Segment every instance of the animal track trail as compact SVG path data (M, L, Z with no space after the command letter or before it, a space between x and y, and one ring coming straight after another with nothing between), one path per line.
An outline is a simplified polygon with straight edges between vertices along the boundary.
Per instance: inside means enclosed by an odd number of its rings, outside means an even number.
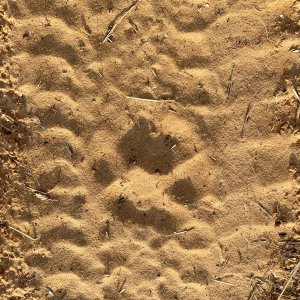
M280 48L274 50L266 36L266 28L252 15L255 8L245 9L246 1L216 1L200 4L195 1L140 1L116 28L111 38L112 43L102 43L108 26L127 6L127 1L39 1L16 1L11 7L16 19L17 54L14 59L19 68L19 87L27 99L29 109L40 121L40 129L30 146L29 159L34 167L35 186L56 202L38 204L36 220L40 241L36 249L31 249L26 257L27 261L44 278L42 283L55 291L65 290L67 299L220 299L246 297L251 285L246 275L264 267L270 248L268 239L277 232L272 225L272 198L277 197L286 201L292 198L292 186L287 183L288 175L284 170L288 155L285 151L290 142L283 135L275 136L270 130L274 118L284 119L288 113L279 105L276 117L272 109L277 106L272 97L275 89L285 90L286 79L294 78L297 68L291 66L296 57ZM292 20L291 8L287 9L288 18L283 21L275 19L283 10L279 0L257 10L272 23L267 27L270 39L279 31L285 34L290 23L294 33L297 29ZM250 100L255 101L249 119L244 116ZM229 98L227 87L232 79L232 90ZM241 137L241 128L245 119L245 132ZM269 116L270 120L267 125L262 114ZM233 63L236 68L230 80ZM151 103L142 100L159 100ZM283 72L282 65L288 65Z
M164 121L165 131L141 117L134 126L125 126L115 139L120 141L117 145L112 138L111 151L103 150L98 154L85 158L84 154L86 147L93 149L102 148L101 144L110 139L106 134L99 141L86 134L80 112L84 115L89 104L77 99L79 94L88 98L93 85L86 84L86 91L80 84L85 67L78 68L79 57L83 58L77 44L69 38L73 29L61 35L58 29L62 22L49 17L52 29L43 29L43 39L30 40L24 50L29 53L20 55L20 61L24 57L37 57L39 66L22 84L40 84L41 91L32 98L32 107L38 107L39 98L47 94L54 106L48 108L42 107L35 112L43 115L42 125L47 127L40 139L45 149L39 159L42 163L45 156L51 158L54 169L54 183L44 189L52 188L51 196L58 200L58 209L53 208L48 219L44 217L38 222L43 245L48 247L53 259L44 265L35 263L35 267L48 274L47 284L54 285L56 289L62 288L56 279L60 274L72 272L77 275L69 276L65 285L71 298L77 296L82 298L87 297L76 289L70 289L70 285L77 283L80 277L91 298L102 295L109 298L115 291L115 282L119 280L118 269L128 270L128 281L135 279L135 287L123 297L132 298L146 292L139 290L145 280L137 277L138 269L131 261L143 259L146 253L152 257L159 255L156 268L163 278L172 278L173 286L169 289L164 284L164 279L157 283L153 294L162 299L178 293L184 297L186 292L178 291L177 286L186 286L193 291L196 282L204 288L195 290L204 300L207 295L206 285L210 279L204 265L197 265L196 261L203 258L203 251L210 251L214 232L208 229L205 221L186 222L181 219L194 219L193 208L185 206L186 202L192 201L193 206L198 200L195 192L192 200L176 189L177 185L172 181L172 173L186 161L192 159L195 153L193 144L185 146L183 141L177 139L174 128ZM160 90L154 93L152 85L143 94L151 93L156 97L175 97L179 102L196 105L209 103L210 97L201 83L191 74L178 74L181 67L190 68L192 53L182 56L183 49L190 46L195 53L198 44L205 40L205 36L199 36L199 41L193 41L190 35L186 34L162 48L157 44L155 52L163 51L166 57L160 57L152 62L155 81L161 85ZM108 275L97 291L90 292L91 287L95 284L96 278L82 278L81 273L89 263L85 258L79 259L75 253L71 251L65 257L64 263L56 272L52 265L61 254L59 247L53 247L53 242L57 240L61 243L68 242L72 248L84 251L95 247L104 267L99 269L99 277ZM96 86L104 75L118 89L123 90L125 83L117 79L117 72L126 68L125 60L110 56L111 60L99 65L91 65L90 60L86 60L90 79ZM150 176L148 180L167 181L165 188L154 188L158 191L152 196L147 196L143 187L126 197L124 188L126 184L118 182L121 175L115 166L115 157L123 173L128 174L127 181L138 183L137 179L143 180ZM136 252L135 256L125 250L128 256L114 254L115 248L113 244L119 234L133 241ZM129 93L136 96L144 96L136 93L140 85L146 85L142 77L129 77L126 88L135 82L134 88ZM177 254L185 248L191 249L192 262ZM181 134L184 139L187 134L194 140L195 131L188 126ZM100 191L119 190L119 195L115 192L106 194L108 199L97 196L100 187ZM67 177L70 172L65 164L60 167L57 158L67 161L74 175ZM141 177L129 176L130 168L142 170ZM206 53L195 58L201 66L203 61L206 68ZM96 129L99 123L94 120L98 117L94 111L90 126ZM165 62L171 62L174 68L169 73L164 71ZM96 229L103 224L103 218L108 219L103 232ZM183 121L174 116L172 122L178 125ZM179 188L186 176L182 176L179 170ZM49 178L49 174L44 174L41 179L41 184ZM139 69L143 70L145 62L137 61ZM90 173L85 179L80 174L85 173L88 168ZM127 243L119 240L119 246L123 249ZM172 43L183 44L180 48L172 47ZM187 181L189 192L193 190L191 182ZM104 244L103 248L96 246L99 240ZM95 254L90 254L91 259L97 261ZM58 47L57 43L61 38L63 42ZM51 45L45 51L45 43ZM119 159L118 154L122 154L123 160ZM75 116L66 120L65 116ZM169 254L173 247L176 251ZM84 44L89 45L85 38ZM106 206L102 201L109 202ZM60 175L55 175L61 169ZM50 222L53 217L56 221ZM129 188L135 191L135 187Z

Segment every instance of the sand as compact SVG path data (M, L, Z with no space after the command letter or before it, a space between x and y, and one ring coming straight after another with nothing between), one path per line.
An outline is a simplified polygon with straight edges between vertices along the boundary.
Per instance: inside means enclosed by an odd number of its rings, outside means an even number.
M294 0L160 0L121 1L117 0L5 0L0 11L1 45L1 170L0 299L66 299L70 300L123 299L238 300L263 299L262 289L256 289L256 285L267 283L265 275L272 271L275 277L285 276L297 262L296 258L287 270L279 264L278 241L299 234L299 118L300 67L299 63L300 3ZM295 289L285 292L291 296L283 299L299 299ZM282 289L272 291L275 300L279 295Z

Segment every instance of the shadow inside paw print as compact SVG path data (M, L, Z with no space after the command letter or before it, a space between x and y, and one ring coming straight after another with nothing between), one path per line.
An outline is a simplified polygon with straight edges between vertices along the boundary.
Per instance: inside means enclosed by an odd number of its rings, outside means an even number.
M132 129L127 132L120 142L119 147L122 154L126 161L129 165L136 164L148 172L153 173L168 174L174 167L176 163L173 147L178 144L178 140L170 135L159 132L153 123L149 122L145 119L140 119L134 126Z

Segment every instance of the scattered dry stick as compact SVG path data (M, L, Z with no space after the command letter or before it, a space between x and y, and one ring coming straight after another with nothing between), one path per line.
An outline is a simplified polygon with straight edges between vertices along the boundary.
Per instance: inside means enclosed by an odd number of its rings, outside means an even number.
M127 279L126 276L122 282L120 280L118 283L118 293L121 294L126 291L125 290L124 287Z
M39 190L34 189L26 185L26 186L29 190L33 191L36 198L42 201L46 201L57 202L58 200L48 198L50 197L48 196L49 192L43 192Z
M234 286L234 284L226 282L221 280L216 279L213 281L220 283L232 286Z
M255 283L252 288L247 299L248 300L252 300L254 296L256 291L259 287L262 281L264 281L270 271L273 271L270 269L268 270L264 273L264 274L262 278L258 279L256 279Z
M265 29L266 35L266 39L269 40L269 33L267 28L263 20L258 16L257 17L261 22L263 25Z
M257 201L258 202L254 202L266 215L272 218L272 216L268 210L268 209L264 207L261 203Z
M171 233L173 234L167 235L166 236L166 237L170 237L174 235L180 235L188 232L194 229L195 229L194 225L193 227L187 228L183 230L176 232Z
M261 134L259 129L255 121L250 118L250 120L249 120L254 126L256 130L258 135L260 135Z
M235 67L235 65L233 65L230 75L228 82L227 89L227 100L229 100L231 94L233 83L233 74Z
M17 229L13 227L8 225L8 228L26 237L29 239L34 241L38 239L39 238L34 238L28 235Z
M47 294L53 297L57 297L56 296L54 292L50 287L46 287L45 289Z
M12 132L10 131L12 130L7 127L1 124L0 125L0 126L6 130L8 132Z
M246 124L249 120L249 116L252 106L252 100L248 105L244 120L243 126L241 132L241 137L245 136L244 135L245 126Z
M138 3L141 0L136 0L126 9L124 13L120 18L116 20L112 26L108 31L102 43L107 43L109 41L111 42L110 38L115 30L116 28L120 23L131 11Z
M287 288L291 282L293 278L296 274L300 268L300 260L297 265L296 265L292 271L290 276L282 291L277 300L280 300L282 297Z
M217 282L228 285L234 286L234 284L227 282L222 279L227 278L233 277L233 275L226 275L224 276L216 277L214 281Z
M0 224L1 225L6 227L13 231L18 233L33 241L37 240L39 238L34 238L17 229L9 225L8 222L4 221L1 221Z
M300 53L300 50L299 46L292 46L289 51L289 52Z
M85 31L86 34L90 36L92 34L92 30L91 29L87 23L87 22L84 15L82 14L81 18Z
M259 286L258 281L256 281L247 299L248 300L252 300L254 296L255 292L258 287Z
M174 98L172 101L172 99L168 100L164 100L148 99L144 98L134 97L127 96L126 98L128 99L140 101L150 102L154 102L158 103L159 102L163 103L168 102L175 102Z
M297 110L296 116L296 120L298 120L300 117L300 97L296 89L294 88L293 87L293 91L299 103Z

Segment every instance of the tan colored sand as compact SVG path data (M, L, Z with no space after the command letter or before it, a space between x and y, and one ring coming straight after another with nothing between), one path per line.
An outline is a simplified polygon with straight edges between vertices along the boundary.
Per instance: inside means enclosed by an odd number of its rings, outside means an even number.
M67 0L9 0L9 9L12 21L13 49L11 76L17 80L16 89L24 95L32 129L25 151L31 173L26 182L29 188L27 193L28 215L12 218L17 227L32 236L36 235L29 221L33 222L38 240L33 242L25 238L20 246L26 263L36 276L30 299L66 299L70 300L123 299L237 300L247 299L257 276L263 276L269 267L268 263L274 249L273 241L279 233L291 230L294 218L296 184L290 171L299 168L298 152L299 144L297 112L298 104L292 87L299 87L299 52L290 49L299 49L299 1L267 0L185 0L141 0L131 7L131 1ZM108 31L117 23L107 43L103 43ZM141 99L154 99L160 102L141 101ZM130 9L129 14L120 19Z

